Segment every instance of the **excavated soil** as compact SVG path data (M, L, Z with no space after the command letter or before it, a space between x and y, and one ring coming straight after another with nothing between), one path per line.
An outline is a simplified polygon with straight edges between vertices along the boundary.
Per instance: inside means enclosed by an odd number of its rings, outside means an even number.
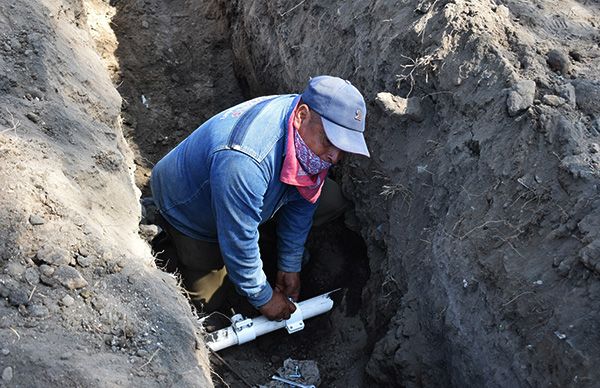
M600 6L594 1L442 0L308 2L304 1L78 0L26 0L0 6L0 223L0 372L4 386L66 385L231 386L266 383L286 358L317 361L323 387L405 386L592 387L600 377L600 310L600 194ZM340 286L333 312L308 322L305 331L292 335L277 333L220 353L229 368L214 358L212 377L196 318L177 286L176 278L156 268L149 245L138 236L140 190L146 193L151 166L209 116L252 96L301 91L310 76L329 73L351 80L363 93L368 104L367 141L373 158L348 156L334 174L355 206L342 220L312 231L309 243L312 259L303 276L306 297Z

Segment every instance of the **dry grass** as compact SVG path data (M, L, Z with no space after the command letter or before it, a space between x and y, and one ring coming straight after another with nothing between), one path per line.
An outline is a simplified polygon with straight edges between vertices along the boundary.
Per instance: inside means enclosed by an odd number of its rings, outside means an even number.
M20 121L16 119L10 110L6 109L7 112L10 117L9 121L11 126L11 127L0 130L0 134L4 134L4 133L12 131L16 134L17 130L21 125Z

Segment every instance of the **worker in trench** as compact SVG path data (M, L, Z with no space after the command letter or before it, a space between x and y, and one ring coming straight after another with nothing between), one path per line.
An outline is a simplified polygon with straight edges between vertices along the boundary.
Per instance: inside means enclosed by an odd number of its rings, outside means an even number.
M300 289L300 272L306 258L305 243L311 226L321 224L342 214L348 205L336 183L327 176L329 168L340 161L345 152L369 156L364 136L366 108L362 95L349 81L330 76L320 76L311 79L301 95L291 94L255 98L224 111L209 119L156 164L151 175L152 198L157 210L156 221L175 248L177 267L193 302L204 313L226 309L233 304L231 298L237 293L270 320L286 320L294 312ZM274 223L276 247L274 279L269 284L264 268L269 267L259 248L259 226L270 219Z

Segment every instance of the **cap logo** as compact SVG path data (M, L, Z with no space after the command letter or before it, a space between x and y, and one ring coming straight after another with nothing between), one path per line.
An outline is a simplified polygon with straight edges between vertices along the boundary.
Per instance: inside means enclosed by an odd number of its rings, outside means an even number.
M360 122L361 120L362 122L362 114L360 110L361 109L357 109L355 114L354 119Z

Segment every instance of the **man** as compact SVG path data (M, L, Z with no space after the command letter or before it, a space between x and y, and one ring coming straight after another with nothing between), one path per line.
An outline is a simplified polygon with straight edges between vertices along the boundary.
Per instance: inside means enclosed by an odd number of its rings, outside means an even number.
M341 210L339 189L327 176L328 168L340 160L344 152L370 156L363 135L365 125L366 107L362 95L350 82L332 76L320 76L311 79L302 95L285 95L262 97L240 104L212 117L156 164L152 172L151 185L154 201L160 213L162 225L175 244L179 267L185 286L207 312L220 308L224 291L229 283L267 318L274 320L288 319L296 307L289 299L297 300L300 288L300 273L305 244L325 181L331 188L328 201L322 200L316 217L327 219ZM277 273L274 289L266 280L258 244L258 227L273 217L277 212Z

